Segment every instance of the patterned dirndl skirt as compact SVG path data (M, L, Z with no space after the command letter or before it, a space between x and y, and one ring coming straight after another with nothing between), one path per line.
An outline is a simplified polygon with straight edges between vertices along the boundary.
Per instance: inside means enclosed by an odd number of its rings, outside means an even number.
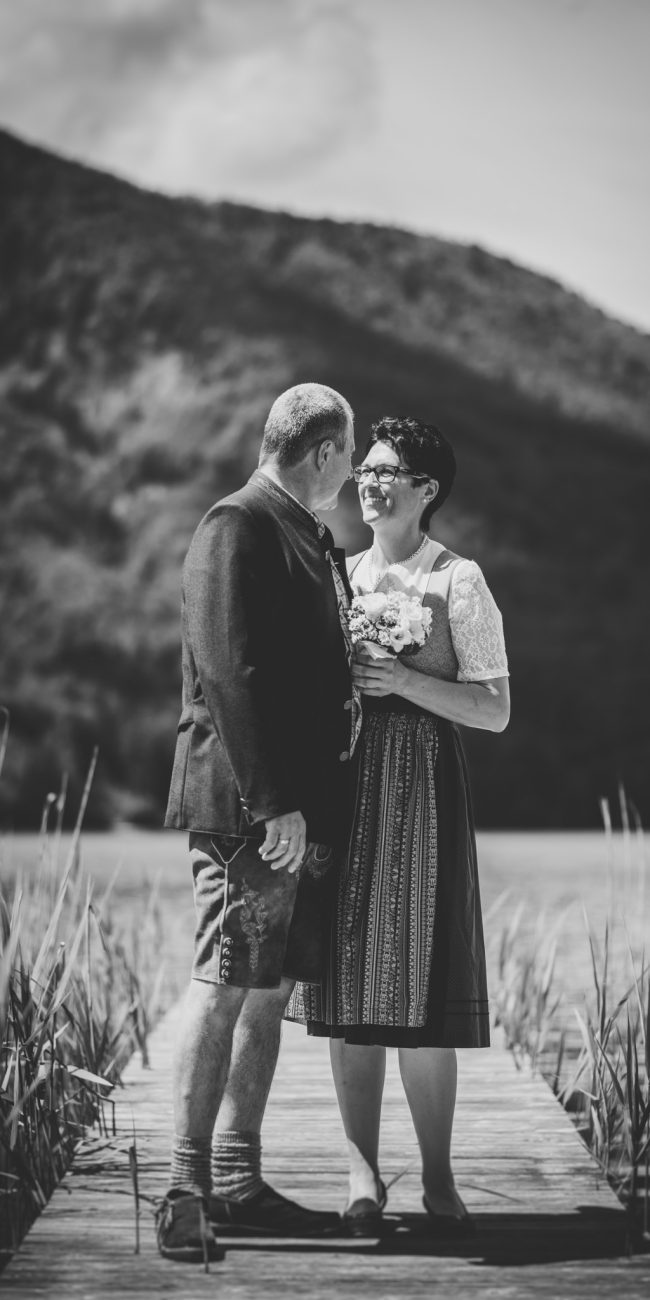
M457 727L413 706L394 708L394 700L364 702L364 722L356 756L357 778L356 804L348 857L340 881L332 931L327 978L320 984L297 984L286 1012L287 1018L305 1023L310 1034L344 1038L348 1043L394 1046L489 1047L489 1023L484 945L475 842L468 774Z

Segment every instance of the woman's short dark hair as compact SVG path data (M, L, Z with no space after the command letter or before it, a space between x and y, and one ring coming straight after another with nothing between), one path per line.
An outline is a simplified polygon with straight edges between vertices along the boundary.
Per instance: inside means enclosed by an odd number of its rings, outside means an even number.
M432 516L442 505L449 495L456 473L456 460L451 444L436 426L410 417L393 417L387 416L373 423L365 454L379 441L388 442L398 454L403 465L416 474L421 474L436 480L438 484L438 492L433 501L426 506L420 521L421 527L426 531Z

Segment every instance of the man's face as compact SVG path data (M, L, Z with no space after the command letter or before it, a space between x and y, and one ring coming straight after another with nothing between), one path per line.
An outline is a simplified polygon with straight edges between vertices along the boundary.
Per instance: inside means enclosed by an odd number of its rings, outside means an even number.
M332 453L320 476L318 500L316 504L316 509L327 510L336 508L339 493L345 481L351 477L352 463L355 448L353 420L349 417L345 443L341 451L337 450L336 446L332 443Z

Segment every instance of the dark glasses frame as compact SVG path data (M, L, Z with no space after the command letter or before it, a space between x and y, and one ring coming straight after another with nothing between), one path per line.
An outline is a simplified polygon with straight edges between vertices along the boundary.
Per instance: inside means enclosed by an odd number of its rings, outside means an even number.
M353 468L352 475L355 483L359 484L363 479L374 475L378 484L388 484L394 482L398 474L403 474L417 481L428 481L430 476L415 473L403 467L380 464L376 466L359 465Z

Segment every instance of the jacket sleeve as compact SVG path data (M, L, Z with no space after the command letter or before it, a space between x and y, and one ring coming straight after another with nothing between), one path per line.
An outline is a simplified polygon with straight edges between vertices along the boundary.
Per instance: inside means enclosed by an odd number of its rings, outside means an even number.
M298 809L297 795L289 787L282 756L281 737L273 735L267 719L263 691L269 689L268 675L260 672L270 637L277 634L271 615L267 557L253 520L244 506L229 505L219 508L205 523L188 556L184 578L184 593L189 637L205 702L230 764L242 804L253 823Z

